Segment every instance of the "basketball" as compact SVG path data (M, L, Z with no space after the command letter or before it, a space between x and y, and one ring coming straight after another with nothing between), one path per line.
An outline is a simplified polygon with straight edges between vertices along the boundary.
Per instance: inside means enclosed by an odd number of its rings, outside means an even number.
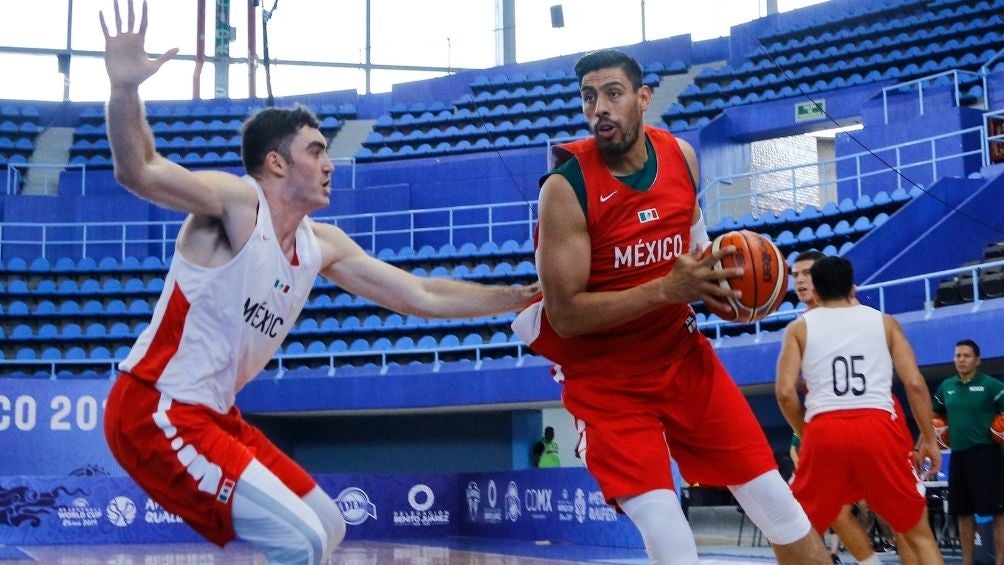
M943 449L950 449L950 436L947 418L936 414L932 419L932 423L939 447Z
M741 298L728 298L729 307L726 311L708 306L709 310L725 321L743 323L750 323L760 320L778 308L785 296L788 285L788 268L784 257L778 248L769 238L748 230L728 232L716 237L703 254L707 256L723 247L732 246L736 247L736 252L721 259L712 267L717 271L737 267L744 267L744 275L721 280L720 283L723 288L741 291Z
M991 422L990 429L991 435L998 444L1004 445L1004 414L997 414Z

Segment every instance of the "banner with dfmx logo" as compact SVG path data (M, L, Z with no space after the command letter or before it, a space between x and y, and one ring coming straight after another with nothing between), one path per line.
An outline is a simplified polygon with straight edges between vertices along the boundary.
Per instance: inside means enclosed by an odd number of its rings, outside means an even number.
M384 539L390 537L414 537L456 535L459 499L455 489L456 475L321 475L316 477L321 487L333 498L348 526L347 537L358 539Z

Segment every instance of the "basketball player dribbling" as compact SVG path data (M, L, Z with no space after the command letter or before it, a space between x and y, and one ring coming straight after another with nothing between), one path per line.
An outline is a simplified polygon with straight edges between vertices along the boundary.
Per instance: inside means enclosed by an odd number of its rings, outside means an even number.
M920 564L935 565L944 563L927 520L925 490L915 469L927 458L932 463L929 472L936 472L942 458L930 423L932 411L927 385L916 364L913 351L895 319L855 301L853 293L853 268L847 260L835 256L816 260L809 271L819 304L787 327L778 364L776 395L783 414L801 440L798 465L791 486L817 532L822 533L837 517L844 506L862 499L904 537ZM901 417L894 406L891 388L894 372L903 381L910 406L923 436L912 457L903 440ZM798 394L799 379L804 377L807 389L804 408Z
M642 84L639 63L620 51L604 50L585 55L575 66L586 117L594 136L558 147L561 163L542 180L536 256L543 298L518 316L513 327L531 348L555 363L555 372L564 379L562 398L581 434L577 451L609 502L627 515L639 529L653 563L687 565L699 563L695 540L672 486L671 456L688 482L727 487L770 541L780 564L791 565L830 565L825 549L777 469L772 450L743 395L723 367L707 339L698 330L690 302L699 300L726 310L725 298L739 294L720 287L719 280L740 275L741 269L712 270L712 265L735 249L730 247L700 258L708 237L696 198L697 158L692 146L664 131L644 126L643 114L651 101L651 88Z
M516 310L536 295L536 284L526 288L486 286L445 279L419 278L369 256L339 228L311 221L306 215L329 204L331 164L316 116L304 108L262 110L244 123L241 155L248 175L241 177L219 171L191 172L157 154L137 88L177 52L176 48L151 61L143 51L148 9L144 2L139 21L129 0L126 26L115 2L115 35L110 34L102 12L106 68L112 89L105 113L116 179L137 196L164 207L189 213L177 238L175 254L150 326L138 337L109 395L104 428L111 452L130 476L155 500L209 540L221 546L238 537L262 550L272 564L324 564L346 533L340 510L308 473L242 418L234 403L237 392L264 368L293 326L319 273L342 288L395 311L427 317L469 318Z

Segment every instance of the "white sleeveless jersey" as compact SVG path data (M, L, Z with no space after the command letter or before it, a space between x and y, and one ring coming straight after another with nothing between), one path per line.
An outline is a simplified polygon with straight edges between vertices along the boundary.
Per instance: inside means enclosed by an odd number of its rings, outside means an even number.
M166 277L164 288L156 306L151 323L140 335L120 369L154 385L158 390L179 401L206 406L223 414L233 406L237 392L265 367L292 328L315 282L320 266L320 249L307 217L300 223L295 236L297 266L291 265L280 247L275 234L267 202L261 189L251 176L243 179L254 187L258 195L257 221L250 238L230 262L220 267L208 268L193 264L176 252Z
M806 344L801 367L808 391L805 400L807 423L815 415L831 411L864 408L875 408L894 412L891 393L893 366L888 347L882 313L868 306L856 305L851 307L834 308L818 307L803 313L807 330Z

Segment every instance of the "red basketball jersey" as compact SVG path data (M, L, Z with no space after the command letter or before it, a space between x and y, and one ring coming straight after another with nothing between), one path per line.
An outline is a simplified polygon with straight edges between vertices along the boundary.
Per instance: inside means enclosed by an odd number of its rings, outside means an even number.
M684 157L675 138L663 130L646 127L646 132L653 146L657 163L655 179L648 191L639 191L625 184L609 172L594 137L561 146L577 158L585 181L587 209L587 226L591 241L591 268L587 289L593 292L619 290L633 287L669 273L678 257L689 249L691 221L696 200L695 189ZM570 378L577 375L615 372L619 375L655 371L665 367L669 355L697 331L692 309L688 304L673 304L651 312L618 327L599 333L571 338L560 338L551 327L542 308L538 313L539 334L530 343L532 349L560 366L565 377Z

